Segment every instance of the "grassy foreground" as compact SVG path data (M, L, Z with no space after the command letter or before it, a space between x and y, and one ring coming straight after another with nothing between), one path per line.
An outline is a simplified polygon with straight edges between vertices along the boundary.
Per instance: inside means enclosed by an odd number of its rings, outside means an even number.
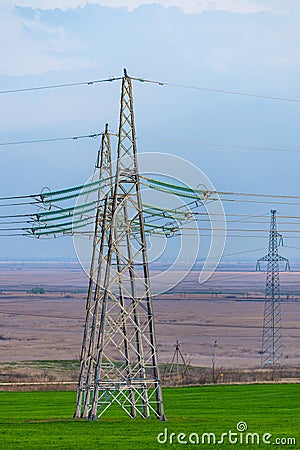
M154 419L148 420L126 418L118 408L97 421L71 420L77 395L73 392L0 392L0 449L66 449L70 450L79 449L149 450L159 448L220 448L224 449L261 448L271 448L300 449L300 386L295 384L291 385L271 385L205 386L201 387L165 388L164 393L165 406L168 422L162 423ZM228 436L223 439L223 443L209 444L206 436L204 445L201 443L202 433L215 433L218 442L221 438L222 433L237 432L237 422L247 422L248 430L237 434L238 440L243 439L243 443L228 443ZM200 438L200 444L178 444L177 439L178 433L185 433L187 437L181 436L181 441L190 440L196 442L195 432ZM249 443L245 443L246 433L258 433L260 437L260 444L251 444L251 436ZM163 433L166 427L168 431L168 442L162 445L157 442L157 433ZM265 438L271 443L262 443L262 436L265 432L273 436ZM296 438L296 444L288 444L283 440L289 438ZM170 436L171 432L177 433L170 445ZM274 443L277 438L283 439L280 444ZM236 436L231 435L233 442ZM160 439L164 442L164 434Z

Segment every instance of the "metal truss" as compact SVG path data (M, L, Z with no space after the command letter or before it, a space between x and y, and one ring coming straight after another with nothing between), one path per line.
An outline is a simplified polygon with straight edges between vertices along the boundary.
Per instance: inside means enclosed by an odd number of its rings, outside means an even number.
M97 286L97 279L100 275L101 265L101 258L100 254L105 241L101 237L101 230L103 226L103 221L105 214L105 210L107 202L107 194L103 200L101 189L98 190L98 200L96 212L95 225L93 241L88 290L86 306L86 314L80 360L80 371L78 387L76 411L73 417L78 418L82 416L86 416L88 409L88 399L85 394L87 382L91 383L92 356L94 351L97 320L98 303L97 299L99 295L99 286ZM99 169L99 179L111 179L110 188L112 191L112 176L111 153L110 135L108 129L108 124L106 124L104 133L102 134L101 145L97 157L96 168ZM85 415L82 409L85 405Z
M177 339L175 343L175 348L169 370L167 370L167 365L164 374L164 378L170 377L171 378L174 376L179 376L180 374L180 365L179 361L181 358L181 363L182 367L181 376L184 377L188 374L189 374L189 370L188 365L186 362L180 347L181 347L180 343Z
M131 78L127 74L125 69L122 82L119 136L115 177L111 187L99 203L97 211L86 313L86 320L83 339L76 411L73 417L95 419L103 415L113 404L119 406L131 417L142 417L147 418L153 415L161 420L165 420L158 362L147 254L147 247L144 226L137 157ZM98 158L100 176L112 176L110 145L107 127L102 140L101 152Z
M286 270L290 270L289 260L283 257L278 254L278 246L283 244L283 237L277 232L276 217L277 210L271 210L271 216L269 240L268 254L257 260L256 270L260 270L260 262L267 262L266 288L265 297L264 315L262 341L261 358L261 366L272 366L280 364L282 355L282 345L281 340L282 336L281 317L280 292L279 267L279 262L284 261L286 264Z

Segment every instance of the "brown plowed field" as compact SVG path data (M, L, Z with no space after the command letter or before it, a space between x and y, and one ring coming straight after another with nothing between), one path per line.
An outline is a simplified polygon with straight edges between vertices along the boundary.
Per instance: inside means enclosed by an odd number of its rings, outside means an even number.
M174 351L174 343L177 338L180 342L183 354L192 365L211 366L214 340L218 341L217 356L217 367L232 368L254 367L259 365L264 300L264 272L218 272L206 284L199 286L197 282L198 272L191 272L188 278L170 293L162 295L154 299L155 318L160 362L170 362ZM79 358L84 321L86 292L88 281L87 277L75 263L27 263L0 263L0 361L75 359ZM283 296L282 311L283 345L283 363L289 365L297 365L299 361L300 315L300 304L299 300L300 284L299 271L281 275ZM30 290L36 286L45 288L45 294L30 294ZM176 273L172 273L172 277L176 280Z

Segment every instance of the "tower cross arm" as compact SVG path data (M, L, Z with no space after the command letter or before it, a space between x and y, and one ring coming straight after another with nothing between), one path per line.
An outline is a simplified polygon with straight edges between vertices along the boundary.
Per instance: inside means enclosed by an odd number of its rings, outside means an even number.
M289 271L291 270L290 268L290 264L288 259L280 255L278 255L277 260L280 261L284 261L286 263L285 266L285 271Z
M256 267L256 271L261 271L261 267L260 263L263 262L269 261L269 255L265 255L265 256L258 259L257 260Z

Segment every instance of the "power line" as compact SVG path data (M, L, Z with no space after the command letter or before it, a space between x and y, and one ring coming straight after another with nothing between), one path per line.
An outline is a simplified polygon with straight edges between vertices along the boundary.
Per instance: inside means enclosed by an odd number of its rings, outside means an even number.
M195 322L196 323L188 322L179 322L167 321L159 322L159 321L155 323L158 325L168 325L193 326L197 327L222 328L233 328L254 329L261 329L261 325L250 325L240 324L242 325L224 324L203 323ZM284 329L291 330L299 330L300 328L295 326L289 326L291 327L287 327Z
M232 256L248 253L250 253L264 250L264 248L260 248L258 249L248 250L232 253L228 254L224 254L223 253L222 258Z
M164 233L154 233L156 232L149 233L148 231L147 235L154 235L158 237L165 238L167 237L169 239L172 238L184 236L186 237L189 236L203 237L207 237L211 238L212 234L199 233L188 232L190 233L184 233L176 231L175 230L173 235L168 236ZM262 236L246 234L228 234L227 237L231 239L232 238L240 238L244 239L247 238L263 239L264 237ZM90 238L92 231L82 231L77 233L83 236L87 236L87 238ZM286 236L285 239L300 239L300 235L298 236ZM224 237L224 233L220 234L214 233L214 237ZM229 231L231 230L226 230Z
M229 191L220 191L204 189L194 188L187 186L173 184L152 178L144 176L139 177L144 179L150 184L146 185L154 189L154 187L149 185L153 184L162 186L171 189L182 191L190 192L195 194L216 195L214 194L220 195L243 196L262 197L269 198L292 199L300 199L300 195L293 195L275 194L253 193L245 193Z
M267 231L264 229L250 229L234 228L230 229L222 228L214 228L216 227L209 228L189 227L184 227L184 225L181 227L183 231L187 230L188 231L198 231L196 230L205 231L219 231L238 232L260 232L264 233ZM300 230L281 230L282 233L300 233Z
M93 133L91 134L74 136L62 137L50 138L40 139L36 139L17 141L13 141L0 143L0 146L7 146L29 144L41 143L52 142L62 141L71 140L76 140L88 138L96 138L102 135L104 133Z
M243 238L241 239L248 238L252 238L259 239L257 238L263 239L263 236L260 236L248 234L229 234L227 235L227 232L230 232L230 230L227 230L226 235L228 238ZM209 234L201 233L201 236L198 231L198 233L193 233L191 232L187 233L177 232L171 237L175 237L186 236L184 237L190 236L194 236L199 237L199 235L202 237L210 237L210 239L212 235L211 233ZM298 236L286 236L285 239L299 239L300 235ZM214 237L224 237L224 234L220 234L214 233ZM160 236L162 237L166 237L165 234L164 236ZM84 232L81 234L85 234ZM159 234L156 235L159 236Z
M204 206L207 201L221 200L217 198L211 197L209 195L223 195L259 197L267 198L294 199L300 199L300 196L285 195L277 194L240 193L217 191L209 191L211 190L192 188L168 183L144 176L139 177L147 181L141 182L141 184L147 187L164 193L192 199L196 201L202 202ZM284 202L260 200L254 200L222 198L222 202L235 202L280 205L299 205L299 202Z
M3 225L20 224L24 224L33 223L33 220L32 219L27 221L26 220L20 221L6 221L0 222L1 227Z
M161 142L167 142L180 144L197 145L210 146L219 148L223 148L240 149L245 150L270 151L274 152L295 153L300 153L300 150L296 150L283 148L273 147L256 146L248 145L235 144L215 143L203 141L189 141L174 139L163 139L148 137L144 139L148 139ZM144 138L138 138L143 139Z
M0 94L18 93L23 92L52 89L58 88L73 87L77 86L88 85L87 86L105 82L110 82L120 80L123 78L121 77L112 77L104 79L87 81L59 84L55 84L42 86L38 86L25 88L19 88L7 90L0 91Z
M180 88L196 90L226 94L244 96L265 99L272 100L293 102L300 103L300 99L291 98L276 96L272 96L241 91L227 90L223 89L211 88L200 86L196 86L185 84L181 84L162 81L151 80L142 78L134 77L129 77L133 80L163 86L176 87ZM107 82L111 82L120 80L124 77L110 77L108 78L95 80L67 83L46 85L42 86L36 86L24 88L19 88L4 90L0 91L0 94L5 94L26 92L51 89L71 87L81 86L86 85L88 86L101 83Z
M0 215L0 219L19 218L23 217L26 218L31 219L36 217L40 213L33 213L31 214L26 214L4 215ZM240 214L232 214L228 213L225 217L239 217L254 218L259 217L263 218L267 218L269 217L264 215L256 216L258 215ZM300 216L288 215L281 215L283 216L278 215L277 218L292 219L300 219ZM196 212L192 214L195 215L200 215L207 216L208 214L207 212ZM209 217L210 216L222 216L222 214L220 213L209 213ZM179 209L183 207L182 205L175 209ZM76 209L73 207L69 209L71 210ZM66 212L66 209L61 210ZM57 214L60 213L58 209ZM97 202L98 201L93 202L96 204ZM191 204L193 203L195 202L191 202ZM184 205L184 207L186 206L188 205Z
M43 223L36 223L32 222L33 227L28 227L4 228L0 228L0 232L5 231L31 231L34 235L36 231L46 231L50 229L54 229L53 232L62 232L64 231L64 227L68 225L76 224L76 222L84 222L81 227L84 227L94 222L90 222L88 221L95 218L92 216L88 216L76 221L72 221L71 217L71 222L63 223L59 223L51 225L46 225ZM82 217L84 214L83 212Z
M228 219L227 218L226 223L232 223L247 224L251 223L252 224L268 224L268 222L266 221L258 221L252 220L254 221L246 220L242 220L236 219L234 220ZM298 223L296 222L292 222L280 221L280 225L298 225ZM206 222L210 220L210 218L208 214L207 218L201 217L197 219L197 222ZM214 222L222 222L222 219L214 219ZM193 215L197 216L198 215L196 211Z
M15 237L28 236L28 234L24 233L19 233L3 234L1 232L0 237Z
M171 209L158 208L150 205L144 205L144 212L146 213L144 217L150 224L160 221L164 219L171 218L183 224L192 221L196 216L197 223L211 221L211 217L220 216L222 217L219 219L214 217L214 222L223 222L224 218L224 215L220 213L211 213L194 211L198 206L193 201L184 205L180 205L179 207ZM226 214L226 223L234 223L269 224L269 221L259 220L248 220L240 219L240 217L244 217L247 219L268 218L268 216L262 215L234 214ZM281 218L300 219L300 216L277 216ZM294 222L281 221L280 224L291 225L298 225ZM176 217L177 213L181 213L184 217ZM228 217L239 217L239 219L228 219ZM176 216L171 216L172 212ZM168 214L163 213L167 210Z
M258 219L256 218L265 219L269 219L269 215L261 214L256 214L254 215L242 213L226 213L226 218L231 217L236 217L241 218L243 217L249 219ZM188 212L193 211L199 206L198 201L192 201L188 203L177 207L172 210L168 209L168 211L175 211L175 212L179 211L183 213L184 211ZM201 212L197 211L192 213L193 216L201 216L207 220L211 217L216 217L221 216L221 221L224 216L223 213L206 212ZM277 217L280 219L300 219L300 216L294 215L278 215ZM236 221L239 222L245 223L248 221L240 220ZM148 209L152 205L146 205ZM192 207L188 210L186 210L187 207ZM205 204L201 204L200 206L205 206ZM164 208L160 207L163 212ZM268 221L263 223L269 223L269 220ZM149 215L145 217L150 217ZM156 219L159 220L161 219Z
M254 193L249 193L231 192L213 191L209 191L209 193L221 195L243 196L259 197L270 198L290 199L300 199L300 195L292 195L278 194L274 194Z
M8 203L0 204L0 207L8 207L17 206L32 205L36 205L40 203L37 199L36 201L30 202L26 202L12 203ZM27 196L21 197L21 196L18 198L31 198L31 196ZM13 199L12 197L8 197L5 199Z
M199 216L200 220L196 219L197 223L211 221L210 215L206 212L194 212L193 210L199 206L203 206L203 204L198 205L198 201L193 201L173 209L175 216L173 217L169 215L173 213L171 209L167 209L168 215L164 213L164 208L157 208L150 205L144 205L147 207L145 211L151 214L144 216L147 221L146 225L150 225L157 222L170 218L174 220L174 231L177 236L183 233L179 234L177 225L179 222L183 230L188 230L185 225L193 220ZM252 217L255 218L266 218L269 216L261 215L255 215L253 216L245 214L229 214L228 217L244 217L248 219ZM267 223L263 221L259 221L227 220L231 223ZM179 212L182 214L186 213L187 217L175 217ZM291 222L283 222L288 225L297 225L297 223ZM211 231L211 229L197 228L195 230L199 232L199 230L207 230ZM223 217L223 215L219 213L215 214L211 216L219 216ZM249 230L244 229L243 231L251 232L256 230ZM289 216L297 219L299 216ZM222 223L222 218L216 220ZM288 216L281 216L286 218L290 217ZM231 232L235 230L227 230ZM260 231L265 232L265 229ZM159 225L153 227L157 228ZM188 207L192 207L187 210Z
M184 84L179 84L162 81L151 80L140 78L132 77L130 78L137 81L149 83L162 86L166 86L203 91L234 95L251 97L264 99L273 100L292 102L300 103L300 99L290 98L275 96L271 96L253 93L238 91L210 88L199 86L195 86Z
M299 195L268 194L260 193L247 193L224 191L214 191L194 189L189 187L175 185L157 180L142 176L140 177L146 180L143 184L148 187L156 189L154 185L158 184L163 186L163 188L156 188L169 194L184 195L181 191L186 191L189 193L189 197L192 198L197 195L208 195L208 200L212 201L217 199L209 197L210 195L231 196L240 196L279 199L300 199ZM42 197L50 197L55 194L66 193L86 189L107 180L101 180L96 182L65 189L63 190L36 194L0 197L0 200L29 199L30 198L34 200L33 202L25 202L4 204L0 204L0 207L11 206L19 206L40 203ZM300 203L292 202L272 202L252 200L244 200L222 198L221 201L240 202L269 203L276 204L293 205L297 205ZM50 200L53 201L58 201L68 199L74 197L72 196L60 197ZM299 216L280 216L283 217L288 217L299 218ZM84 195L94 190L89 191L81 194ZM178 192L171 190L175 188ZM80 194L73 195L77 197ZM150 213L151 215L155 215L154 213ZM98 186L94 189L97 190ZM164 190L165 188L169 190Z
M81 225L75 226L76 222L58 223L51 225L46 225L41 222L40 226L38 226L28 227L29 223L35 224L31 221L28 221L26 225L22 222L15 222L25 225L23 227L5 228L0 228L0 232L9 232L18 231L22 232L27 231L37 236L61 233L72 232L74 228L83 228L87 225L93 223L89 221L94 218L92 216L88 216L76 221L81 223ZM189 227L184 226L184 224L180 227L173 226L174 230L173 229L174 236L180 236L184 235L187 236L196 235L203 231L205 231L215 232L225 231L223 228ZM266 233L264 229L238 228L228 228L226 232L229 237L235 236L229 233ZM151 223L145 223L147 230L147 234L155 234L159 230L165 231L167 227L163 224L159 225L151 225ZM281 232L290 233L300 233L299 229L284 230ZM70 219L66 216L56 218L55 220ZM201 236L210 236L206 235L201 233ZM87 233L91 233L93 231L88 231ZM253 237L248 234L247 237ZM300 236L293 236L296 238L300 237ZM2 237L7 235L1 234ZM84 216L84 212L80 215ZM66 228L67 224L69 228ZM28 234L22 234L26 236ZM83 234L86 234L84 231Z
M145 186L160 190L169 194L182 196L187 192L190 198L200 195L206 195L210 201L215 200L208 196L214 194L230 196L252 196L260 198L300 199L298 195L269 194L257 193L245 193L226 191L212 191L195 189L188 187L176 185L142 176L146 181ZM78 195L85 195L99 189L99 185L106 181L106 179L82 185L50 192L20 196L4 197L0 197L1 200L30 199L34 201L14 203L6 203L0 204L0 206L13 206L36 205L42 202L47 203L57 201L78 197ZM183 224L183 231L211 231L211 228L190 228L184 227L184 223L191 221L196 216L200 217L205 216L199 222L204 222L210 219L207 213L195 212L189 217L184 216L186 211L181 208L185 208L189 205L193 205L192 210L196 208L198 204L197 201L192 201L186 205L182 205L178 208L165 210L161 208L150 205L145 205L145 212L149 213L146 217L151 218L146 225L151 228L162 228L162 231L166 225L152 225L152 223L162 219L171 218L163 212L168 211L168 214L182 214L184 217L175 217L173 218ZM56 215L59 217L46 219L46 221L51 220L67 219L77 207L64 209L59 209L58 211L46 212L36 214L14 215L6 215L0 216L0 219L24 217L29 219L45 215ZM257 229L229 229L228 233L237 232L265 232L265 230ZM221 201L241 202L270 203L265 201L230 199L226 198ZM248 219L252 217L257 218L268 216L252 215L234 215L233 213L232 217L244 217ZM235 220L228 220L232 223L250 223L250 220ZM5 228L0 231L19 231L20 228ZM299 233L299 229L295 230L287 230L288 233ZM253 224L266 223L263 221L252 221ZM284 202L283 205L292 204L299 204L294 202ZM297 225L296 223L290 222L284 222L289 225ZM284 217L299 218L299 216L281 216ZM272 201L272 204L279 204L282 202ZM48 228L54 228L59 227L59 224L56 225ZM214 231L220 231L220 228L214 228ZM175 226L174 231L180 231ZM74 194L75 191L83 191L78 193ZM28 229L21 228L22 232ZM201 203L202 207L206 203ZM86 191L87 187L90 190ZM65 195L70 193L72 195Z
M261 326L242 325L222 324L204 324L197 322L198 323L184 322L171 322L165 321L161 322L160 321L156 322L157 325L188 326L204 327L213 328L234 328L241 329L239 328L248 329L261 329ZM0 310L0 314L10 315L14 315L34 317L50 318L55 319L71 320L82 321L82 317L72 317L56 315L43 314L25 313L27 312L8 311ZM286 330L299 330L300 328L293 326L285 327ZM242 337L247 337L246 335Z
M59 316L53 315L39 314L25 313L13 311L6 311L0 310L0 314L6 314L10 315L11 314L15 316L16 315L34 317L53 318L59 319L74 320L81 320L82 322L83 318L81 317L77 317Z
M13 218L22 218L20 217L28 218L32 218L37 215L35 214L17 214L13 215L2 215L1 214L0 219L6 218L4 219Z
M29 198L37 200L36 202L28 203L24 202L16 204L4 204L0 206L14 206L39 203L44 203L44 204L56 201L59 201L81 196L82 195L87 195L92 192L99 189L104 182L109 181L109 177L108 179L99 180L71 187L53 191L47 191L34 194L14 196L0 197L0 201L5 200L26 199ZM55 214L55 212L43 212L38 215L42 215ZM79 207L68 208L69 211L73 209L80 208L84 208L84 205ZM58 213L65 209L59 208ZM74 195L72 194L79 191L80 192ZM71 195L64 195L72 193ZM52 199L53 196L57 198ZM57 208L59 207L55 205Z
M290 246L283 245L284 248L288 248L300 250L300 247Z
M165 139L161 139L151 138L149 139L164 142L169 142L181 144L203 145L208 146L224 148L232 148L248 150L248 149L262 151L271 151L289 153L300 153L300 150L296 150L283 148L271 147L256 146L235 144L213 143L204 141L188 141ZM84 135L61 137L57 137L41 139L35 139L16 141L12 141L0 143L0 146L8 146L28 144L42 143L62 141L71 140L78 140L88 138L94 139L103 135L103 131L102 133L93 133ZM118 136L118 134L110 132L110 136Z
M269 201L258 200L234 199L222 198L221 201L224 202L228 202L247 203L263 204L278 205L295 205L299 206L300 204L299 202L287 202ZM210 199L213 200L218 200L216 199Z

